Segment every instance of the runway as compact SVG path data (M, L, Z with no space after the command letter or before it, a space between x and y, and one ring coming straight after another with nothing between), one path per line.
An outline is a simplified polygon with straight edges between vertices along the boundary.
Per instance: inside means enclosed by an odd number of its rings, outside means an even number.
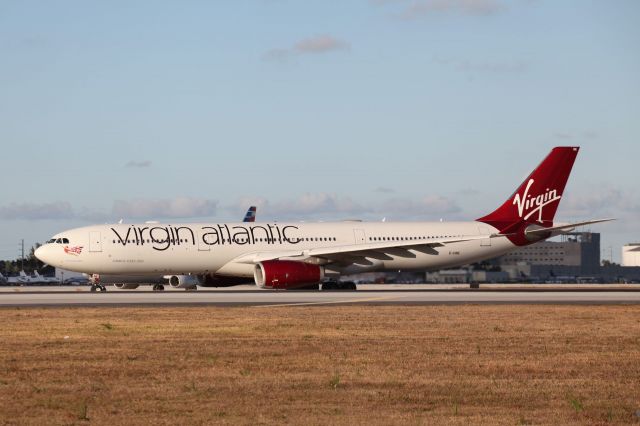
M0 307L55 306L167 306L175 305L188 306L250 306L263 307L333 305L430 305L453 304L640 304L640 288L635 287L608 289L600 287L588 289L563 289L558 287L541 289L495 288L472 290L465 288L427 288L415 286L405 289L400 286L377 286L355 291L281 291L259 290L254 287L245 286L241 288L189 291L167 291L163 292L141 291L108 291L104 293L91 293L84 287L78 288L54 289L40 288L36 290L29 288L22 288L18 291L0 291Z

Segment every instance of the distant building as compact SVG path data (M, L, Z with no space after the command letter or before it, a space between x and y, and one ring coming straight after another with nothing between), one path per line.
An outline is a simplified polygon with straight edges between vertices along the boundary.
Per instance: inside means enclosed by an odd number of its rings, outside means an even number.
M433 272L427 272L425 278L427 283L444 283L448 284L469 283L471 279L471 272L466 269L450 269L446 270L442 270Z
M640 278L640 244L633 244L627 245L627 259L623 266L615 265L602 266L600 256L600 233L576 232L562 235L559 241L545 241L520 248L490 261L508 274L512 279L539 282L549 281L554 282L638 282Z
M76 272L58 268L56 268L55 271L55 277L59 279L62 283L66 279L74 277L83 277L83 274L79 272Z
M594 274L598 272L600 267L600 233L576 232L560 236L560 241L545 241L530 245L521 247L492 261L500 266L524 264L532 266L555 267L553 266L571 267L580 274Z
M622 247L622 261L621 265L624 267L640 267L640 243L631 243L633 244L628 244Z
M471 283L528 282L539 283L543 282L564 283L633 282L640 282L640 243L626 245L623 249L623 266L612 264L601 266L600 249L600 233L574 232L560 236L553 240L539 242L531 245L520 247L502 256L474 265L469 265L464 268L425 273L426 283Z

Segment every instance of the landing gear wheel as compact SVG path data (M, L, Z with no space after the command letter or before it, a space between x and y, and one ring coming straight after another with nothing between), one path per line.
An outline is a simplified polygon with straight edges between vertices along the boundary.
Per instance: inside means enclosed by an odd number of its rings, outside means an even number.
M357 290L357 286L356 286L355 282L346 282L344 288L347 290Z
M329 281L322 283L322 291L331 290L336 290L337 288L337 282Z
M153 291L162 291L164 290L164 286L161 284L154 284L153 287Z
M352 290L350 291L357 290L357 288L355 282L349 281L345 281L343 282L339 282L339 289L344 290Z
M105 289L104 285L100 284L100 278L99 274L92 274L89 279L89 281L91 285L90 291L93 292L97 291L106 292L106 287Z
M303 290L320 290L320 284L311 284L303 287L299 287L291 289L290 290L290 291Z
M334 281L328 281L322 283L322 290L338 290L336 291L347 290L352 291L357 289L355 282L349 281L340 282Z

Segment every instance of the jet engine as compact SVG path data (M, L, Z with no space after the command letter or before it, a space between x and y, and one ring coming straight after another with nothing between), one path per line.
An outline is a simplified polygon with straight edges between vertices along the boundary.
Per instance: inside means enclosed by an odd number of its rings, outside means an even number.
M132 290L138 288L139 284L129 283L115 283L114 285L117 289L126 290Z
M168 278L170 286L174 288L189 289L195 289L198 283L197 279L193 276L189 275L174 275L170 276L166 276L165 278Z
M319 284L324 278L324 269L320 266L298 261L271 260L258 263L254 269L254 279L257 286L261 288L270 289L293 289L307 287L311 285Z

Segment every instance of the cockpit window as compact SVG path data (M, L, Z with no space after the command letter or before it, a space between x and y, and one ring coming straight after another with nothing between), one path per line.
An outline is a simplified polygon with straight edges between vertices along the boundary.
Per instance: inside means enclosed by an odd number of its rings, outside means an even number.
M68 244L70 243L68 238L62 237L60 238L53 238L47 241L47 244L55 243L58 244Z

